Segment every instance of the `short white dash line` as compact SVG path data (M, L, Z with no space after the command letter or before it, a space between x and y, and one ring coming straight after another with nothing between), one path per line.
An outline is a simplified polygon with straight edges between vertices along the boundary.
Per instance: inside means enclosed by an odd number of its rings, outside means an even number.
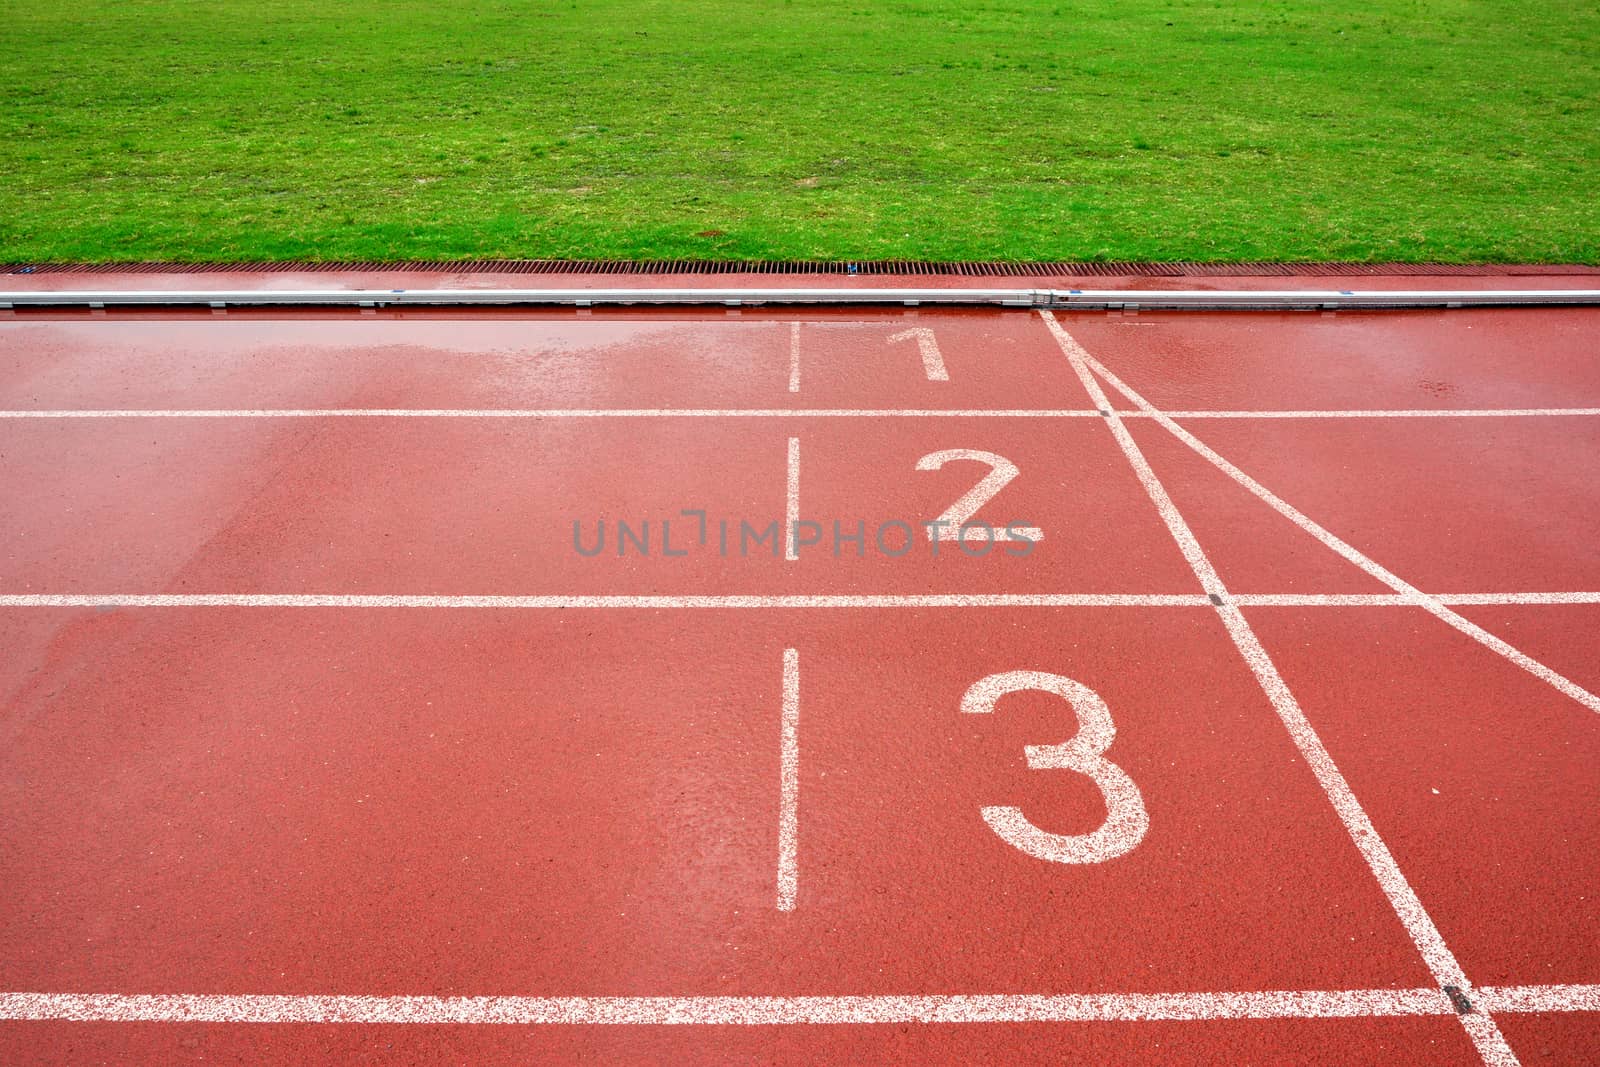
M799 393L801 376L800 322L790 322L789 346L790 372L788 388L789 393Z
M798 560L799 488L800 466L800 443L798 437L789 437L787 448L786 495L786 518L784 530L785 546L785 559L789 561Z
M783 660L783 683L781 724L779 849L777 879L777 908L782 911L793 911L796 905L798 878L799 712L799 668L798 649L785 649Z

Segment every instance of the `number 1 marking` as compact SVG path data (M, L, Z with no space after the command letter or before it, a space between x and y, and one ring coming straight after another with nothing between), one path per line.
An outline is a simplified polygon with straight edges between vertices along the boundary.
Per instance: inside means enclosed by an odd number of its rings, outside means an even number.
M894 343L915 339L921 355L926 376L929 381L948 381L949 377L932 328L919 327L899 332L889 337L889 342Z
M962 713L990 713L1003 695L1032 689L1060 696L1072 706L1079 723L1078 733L1067 742L1051 745L1029 745L1024 748L1029 768L1074 770L1089 777L1100 789L1107 807L1107 819L1097 830L1085 835L1062 835L1046 832L1031 824L1017 807L993 806L981 808L982 818L999 837L1030 856L1058 863L1099 863L1128 853L1142 841L1150 823L1139 789L1124 770L1102 758L1116 733L1105 701L1087 687L1061 675L1032 671L1014 671L990 675L975 683L960 700Z

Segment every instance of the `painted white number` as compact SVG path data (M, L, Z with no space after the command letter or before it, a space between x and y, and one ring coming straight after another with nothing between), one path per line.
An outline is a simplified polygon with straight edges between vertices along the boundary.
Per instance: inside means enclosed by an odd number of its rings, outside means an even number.
M938 470L947 462L954 460L969 460L984 463L993 469L933 522L927 524L929 540L958 541L963 539L963 528L978 510L1019 474L1019 469L1009 460L995 453L968 449L948 449L926 455L917 462L916 469L920 471ZM1041 541L1044 534L1036 527L1008 526L993 531L993 540L1000 542Z
M915 339L920 352L926 376L929 381L949 381L948 374L932 329L921 327L899 332L889 337L889 343L895 343Z
M1013 671L991 675L975 683L961 699L962 713L991 713L1001 696L1024 690L1039 690L1060 696L1072 706L1080 727L1074 738L1060 744L1025 746L1029 768L1074 770L1089 777L1100 789L1107 807L1106 821L1094 832L1082 835L1062 835L1046 832L1031 824L1017 807L991 806L980 809L985 822L1006 842L1035 858L1062 863L1096 863L1119 857L1137 846L1148 830L1149 819L1138 788L1124 770L1102 758L1116 734L1105 702L1086 686L1063 676L1037 671Z

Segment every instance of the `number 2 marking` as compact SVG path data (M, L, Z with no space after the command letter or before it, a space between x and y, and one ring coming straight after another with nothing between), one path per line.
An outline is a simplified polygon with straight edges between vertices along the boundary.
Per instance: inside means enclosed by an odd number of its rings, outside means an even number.
M1058 863L1097 863L1124 855L1138 845L1148 830L1149 818L1137 786L1124 770L1102 757L1115 738L1115 730L1106 703L1089 688L1065 676L1035 671L1013 671L990 675L977 682L963 695L960 711L967 713L991 713L1001 696L1025 690L1045 691L1061 697L1072 706L1079 724L1078 734L1061 744L1025 746L1026 760L1031 769L1063 769L1085 774L1099 787L1107 805L1107 819L1097 830L1085 835L1063 835L1045 832L1028 821L1019 808L1008 806L982 807L982 818L999 837L1030 856Z
M949 377L932 329L924 327L919 327L899 332L889 337L888 342L894 343L915 339L921 355L926 376L929 381L948 381Z
M928 526L929 540L958 541L962 536L962 529L977 511L1021 473L1014 463L996 453L967 449L948 449L924 455L915 465L918 471L937 471L947 462L954 460L969 460L983 463L992 468L977 484ZM1039 528L1009 526L994 530L993 540L999 542L1041 541L1043 536Z

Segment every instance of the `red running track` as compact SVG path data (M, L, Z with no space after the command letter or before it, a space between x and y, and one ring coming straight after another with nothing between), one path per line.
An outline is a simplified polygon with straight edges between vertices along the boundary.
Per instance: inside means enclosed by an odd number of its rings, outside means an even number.
M1600 374L1595 310L1160 314L746 309L743 313L17 314L0 322L0 791L7 817L0 835L0 1058L7 1062L1055 1062L1588 1063L1600 1058L1600 537ZM932 541L920 525L955 511L1029 540ZM750 538L793 520L800 544ZM955 505L994 471L975 509Z

